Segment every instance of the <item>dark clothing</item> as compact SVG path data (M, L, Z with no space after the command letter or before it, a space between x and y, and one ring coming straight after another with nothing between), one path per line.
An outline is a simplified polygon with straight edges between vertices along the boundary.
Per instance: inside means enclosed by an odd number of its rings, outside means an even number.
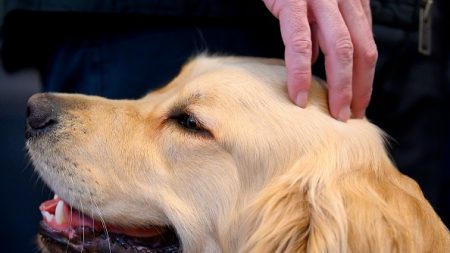
M284 58L284 49L279 30L278 22L266 9L261 0L201 0L151 1L147 0L121 1L15 1L6 3L7 16L4 23L2 59L5 68L12 71L28 67L36 68L41 72L44 90L51 91L77 92L99 95L111 98L138 98L148 91L164 84L174 76L188 57L206 50L212 53L219 53ZM418 181L425 195L449 227L450 223L450 63L450 42L444 33L445 27L450 27L449 18L443 14L450 14L449 2L445 0L436 0L433 9L432 52L430 56L421 55L417 49L420 0L371 0L374 24L374 33L379 52L372 102L367 112L368 118L392 136L391 149L392 156L401 171ZM1 232L0 237L23 242L20 234L13 235ZM320 62L314 66L314 73L324 77L323 67ZM20 217L14 217L14 212L1 215L17 220L14 225L20 224ZM31 232L35 230L34 225L24 224Z
M373 19L373 23L377 25L381 25L386 26L393 28L397 28L411 30L417 30L418 26L419 18L419 8L421 4L422 0L371 0L370 2Z
M404 22L397 26L374 25L374 34L380 55L375 76L373 97L368 110L368 117L392 137L391 146L391 154L400 170L413 178L418 182L427 198L447 225L450 226L450 74L450 44L449 37L445 36L450 24L450 6L448 1L434 1L432 36L432 53L428 56L418 53L418 23L417 12L409 19L403 18ZM412 5L413 1L404 1L406 6L417 7L417 5ZM402 13L401 8L394 13ZM389 20L384 16L383 23ZM402 19L399 17L390 21ZM415 24L416 28L410 24Z
M28 0L9 0L5 2L5 13L14 10L24 10L44 12L68 12L91 13L139 14L143 14L147 16L182 17L194 17L209 18L214 17L231 18L242 17L246 18L253 17L266 16L270 15L262 2L258 0L169 0L130 0L108 1L92 1L88 0L66 1L56 1L46 0L42 1Z

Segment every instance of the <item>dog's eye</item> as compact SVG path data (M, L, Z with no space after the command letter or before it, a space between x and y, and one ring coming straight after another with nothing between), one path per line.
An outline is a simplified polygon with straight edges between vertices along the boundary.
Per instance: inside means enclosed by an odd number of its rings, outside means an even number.
M180 112L176 112L172 114L169 118L170 121L178 125L179 127L187 132L200 136L205 137L213 138L213 136L209 130L204 127L200 121L196 118L194 114L188 112L182 111Z
M187 129L195 131L202 131L203 129L198 122L196 118L192 115L185 113L183 113L175 117L176 120L178 124Z

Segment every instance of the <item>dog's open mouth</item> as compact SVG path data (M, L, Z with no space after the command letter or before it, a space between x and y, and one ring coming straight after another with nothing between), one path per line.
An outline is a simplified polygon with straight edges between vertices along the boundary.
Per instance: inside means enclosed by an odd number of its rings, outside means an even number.
M159 253L180 252L179 242L176 234L171 228L165 227L135 228L123 228L107 224L102 221L97 221L71 207L58 197L44 202L39 206L43 219L40 224L39 239L50 252L96 252L127 253L131 252L144 253Z

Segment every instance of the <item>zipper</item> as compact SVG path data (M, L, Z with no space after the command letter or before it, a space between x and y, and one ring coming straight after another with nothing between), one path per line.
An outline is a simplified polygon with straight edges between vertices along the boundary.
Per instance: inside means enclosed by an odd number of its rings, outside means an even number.
M432 14L433 0L421 0L419 12L419 20L418 43L418 52L424 55L428 56L431 54L432 46Z

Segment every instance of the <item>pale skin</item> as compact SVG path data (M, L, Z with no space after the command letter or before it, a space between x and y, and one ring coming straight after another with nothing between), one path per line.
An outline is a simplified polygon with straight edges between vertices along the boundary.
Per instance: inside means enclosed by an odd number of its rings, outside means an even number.
M372 32L372 24L369 0L263 0L266 6L274 16L279 19L282 38L285 46L285 59L288 77L288 88L289 96L293 102L301 107L306 107L311 77L311 64L315 62L320 50L324 53L329 96L329 108L332 116L341 121L347 121L350 117L361 118L365 116L365 112L370 100L376 62L378 55Z

